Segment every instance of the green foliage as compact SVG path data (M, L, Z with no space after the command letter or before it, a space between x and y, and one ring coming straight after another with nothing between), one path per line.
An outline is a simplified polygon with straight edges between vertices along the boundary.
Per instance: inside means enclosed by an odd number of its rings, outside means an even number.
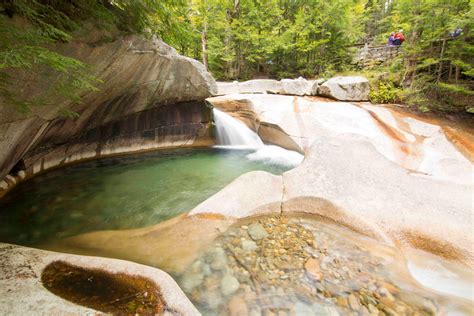
M401 98L401 89L396 87L393 82L381 80L372 85L371 91L369 97L371 102L381 104L396 103L400 102Z
M345 70L351 62L351 55L346 46L360 40L364 36L363 25L360 21L364 13L364 0L338 0L332 1L312 0L191 0L188 17L185 21L190 24L189 28L195 34L186 47L180 47L180 51L193 57L199 58L202 52L202 33L206 33L209 68L218 79L246 79L258 76L268 76L277 78L302 76L313 77Z
M66 98L75 103L79 103L83 92L96 90L100 81L92 75L92 70L86 65L78 60L63 55L54 51L55 42L69 42L86 22L94 25L96 29L118 30L126 33L149 32L153 29L155 33L164 37L169 34L177 35L181 29L175 19L176 10L184 7L185 0L73 0L69 1L55 0L8 0L0 3L0 103L12 106L25 113L33 106L52 105ZM32 95L23 89L28 85L42 86L45 90L38 94ZM76 116L66 108L61 114L70 117ZM175 30L174 34L168 30Z

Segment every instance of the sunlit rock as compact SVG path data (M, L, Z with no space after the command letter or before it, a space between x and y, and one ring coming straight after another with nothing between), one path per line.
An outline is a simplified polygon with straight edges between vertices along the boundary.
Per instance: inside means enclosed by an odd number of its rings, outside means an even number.
M368 101L369 97L370 87L369 82L366 78L362 77L335 77L330 79L325 82L320 86L318 91L319 95L330 97L342 101Z

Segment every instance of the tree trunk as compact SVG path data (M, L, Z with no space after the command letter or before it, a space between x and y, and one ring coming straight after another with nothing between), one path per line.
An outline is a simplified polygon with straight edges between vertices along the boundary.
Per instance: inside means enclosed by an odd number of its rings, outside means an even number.
M456 64L455 71L455 78L456 84L460 78L461 70L461 68L457 65Z
M444 54L446 45L446 39L443 39L441 49L439 60L439 66L438 70L437 83L439 83L441 79L442 75L443 63Z
M452 75L453 66L452 65L450 61L449 64L449 68L448 77L448 81L451 81Z
M207 71L208 69L208 58L207 41L207 37L208 25L207 21L208 20L204 21L203 29L201 38L202 50L202 61Z

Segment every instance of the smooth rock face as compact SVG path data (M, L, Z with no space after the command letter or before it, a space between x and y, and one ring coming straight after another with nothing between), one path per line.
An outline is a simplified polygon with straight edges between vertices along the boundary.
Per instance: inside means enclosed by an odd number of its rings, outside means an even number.
M367 79L363 77L359 77L338 77L332 78L322 84L319 88L319 95L330 97L342 101L368 101L369 97L370 87L369 83Z
M78 59L91 66L95 75L103 82L97 91L86 93L79 105L65 99L51 100L54 106L33 107L30 113L19 113L9 106L0 105L0 180L22 159L27 156L31 159L53 152L59 145L70 144L71 139L82 145L83 149L62 148L68 153L57 151L51 166L57 165L74 155L76 160L94 157L96 148L87 149L88 141L92 138L105 139L112 142L106 150L111 153L144 150L149 144L131 148L131 144L117 142L124 134L135 143L155 137L163 137L170 134L159 129L166 124L156 122L156 118L144 113L163 106L186 102L201 102L207 97L217 92L217 87L212 77L199 62L179 55L173 48L158 40L149 40L136 36L116 37L115 41L99 44L91 31L88 35L73 42L57 45L56 50L64 55ZM37 95L47 90L51 80L40 80L39 84L29 86L26 95ZM81 115L76 119L60 117L59 109L72 110ZM172 130L171 134L176 135L173 141L179 140L185 143L191 143L195 140L178 136L186 133ZM40 161L30 161L31 170L38 170L50 164ZM201 128L194 135L201 133L205 129ZM174 129L188 128L178 125ZM207 122L206 119L192 123ZM32 168L36 162L38 167Z
M36 315L40 314L49 315L63 315L96 314L95 310L74 304L55 295L42 286L41 275L44 268L53 261L62 261L72 265L92 269L104 270L111 273L123 273L131 276L136 275L149 279L158 286L169 309L175 311L181 315L201 315L199 313L172 278L164 272L155 268L121 260L95 257L90 257L64 254L0 243L0 305L3 313L10 315Z
M240 218L261 213L266 213L279 210L280 209L282 193L282 180L280 176L276 176L266 172L260 171L254 171L245 174L236 179L225 188L209 198L191 211L188 215L207 214L224 214L230 217ZM235 194L237 192L247 192L243 195Z
M281 212L306 212L326 217L383 240L398 241L474 266L473 238L471 226L473 186L472 179L474 175L471 161L462 155L448 139L443 127L398 114L390 108L362 103L355 105L345 102L330 102L297 97L272 95L234 95L208 99L212 103L217 99L216 106L231 110L237 117L244 111L240 108L245 105L247 115L253 113L255 121L260 122L259 131L265 124L273 133L265 132L269 136L291 138L306 154L302 164L282 175L281 189L272 189L274 205L278 206L278 194L283 194L283 208L266 208L266 211ZM239 211L223 203L234 197L246 197L249 193L253 198L240 206L246 216L262 213L262 204L266 204L255 192L266 191L263 183L244 175L203 203L208 211L233 216ZM226 108L226 100L239 103Z

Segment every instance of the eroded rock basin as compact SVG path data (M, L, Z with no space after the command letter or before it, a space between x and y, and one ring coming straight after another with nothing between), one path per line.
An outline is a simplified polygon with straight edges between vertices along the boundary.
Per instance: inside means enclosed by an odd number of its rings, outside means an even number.
M94 269L88 269L70 264L62 261L55 261L46 266L43 271L41 277L43 286L56 295L80 305L86 306L102 312L116 314L142 314L149 315L162 314L166 308L164 300L158 287L151 281L142 277L132 276L123 273L113 274L102 270Z
M232 226L212 243L182 274L176 275L178 282L187 295L204 315L396 315L436 315L450 313L470 314L473 310L472 302L446 295L439 295L422 287L410 276L403 256L397 249L360 235L340 226L311 217L294 216L271 216L242 220Z

